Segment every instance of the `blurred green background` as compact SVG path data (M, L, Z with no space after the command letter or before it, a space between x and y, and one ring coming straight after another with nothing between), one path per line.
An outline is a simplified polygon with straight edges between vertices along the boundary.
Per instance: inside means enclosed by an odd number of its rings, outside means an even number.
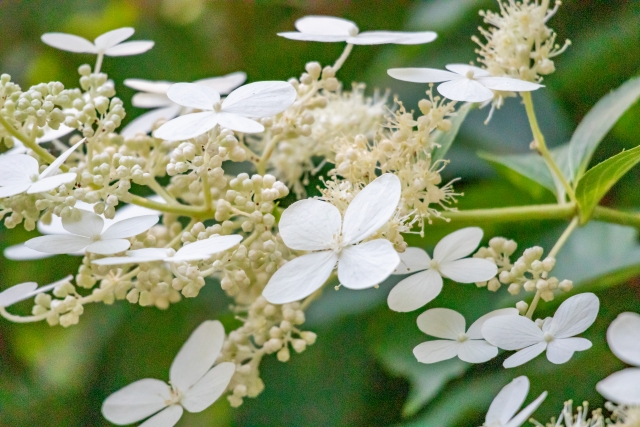
M375 290L328 292L308 310L308 328L318 333L317 343L284 365L271 356L261 366L266 389L257 399L248 399L240 409L231 409L224 398L201 414L186 414L178 426L445 426L480 425L495 393L515 376L527 374L533 382L529 400L546 389L550 395L535 416L541 422L558 413L565 399L586 400L599 407L604 402L594 391L595 382L623 366L606 347L605 330L610 321L623 310L640 311L640 247L635 229L594 223L576 231L558 258L557 277L576 280L578 290L595 290L603 304L597 322L583 335L594 342L593 349L576 354L566 365L554 366L541 357L525 366L507 371L500 366L504 355L484 365L469 365L456 360L433 365L420 365L410 351L426 337L414 326L417 313L403 314L388 311L385 302L392 280ZM343 45L289 41L275 36L278 31L292 30L295 19L310 14L338 15L356 21L362 30L436 30L440 37L432 44L421 46L357 46L338 76L348 86L351 81L367 81L370 90L389 87L412 109L426 87L387 79L386 68L412 66L442 67L445 63L474 61L474 45L469 39L481 22L478 9L498 9L495 1L475 0L389 1L207 1L203 0L21 1L0 0L0 72L8 73L22 86L59 79L68 87L77 87L77 67L93 57L57 51L39 42L40 34L57 30L90 38L122 26L136 27L135 39L151 39L157 43L149 53L133 57L107 58L102 69L115 81L118 94L127 104L134 92L121 84L126 77L187 81L245 70L250 81L284 79L300 75L307 60L331 64L341 52ZM229 301L212 280L197 299L184 300L165 311L118 302L112 306L88 306L78 326L49 328L46 324L22 325L0 322L0 426L108 426L100 414L101 403L112 391L143 377L166 379L172 358L194 327L205 319L220 318L228 329L238 326L227 310ZM557 72L543 81L548 88L533 94L541 125L551 146L567 141L576 125L599 98L640 71L640 1L568 0L551 23L561 41L569 37L573 46L556 61ZM531 137L522 105L510 98L488 126L482 125L488 110L472 111L450 153L446 176L463 178L455 188L465 193L458 207L467 208L553 202L553 196L541 187L507 172L497 171L475 155L478 149L500 154L526 152ZM442 295L428 307L452 307L463 313L469 322L491 309L515 303L504 288L495 294L474 286L446 283ZM59 256L47 260L21 263L0 259L0 288L33 279L44 285L76 270L79 258ZM484 226L485 236L503 235L517 240L520 249L537 244L550 249L565 223L537 222ZM599 147L594 163L638 143L639 105L626 113ZM603 202L611 206L632 209L640 207L639 170L632 170ZM422 241L411 238L411 244L431 247L445 234L464 225L435 222ZM37 235L0 227L0 249ZM540 316L552 314L560 300L541 307ZM145 110L128 108L128 121ZM13 311L27 311L29 306L16 306Z

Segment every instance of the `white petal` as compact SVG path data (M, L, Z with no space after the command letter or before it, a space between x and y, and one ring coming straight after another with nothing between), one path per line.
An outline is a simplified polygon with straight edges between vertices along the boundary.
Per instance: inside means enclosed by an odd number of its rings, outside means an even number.
M31 185L27 191L27 194L35 194L50 191L55 189L63 185L75 182L77 178L77 173L73 172L70 172L39 179Z
M217 113L207 111L184 115L173 119L165 123L153 132L154 137L170 141L185 140L201 135L214 128L217 124Z
M143 248L145 249L132 250L127 252L128 257L141 258L153 258L159 260L163 260L168 257L172 250L165 248Z
M620 359L626 363L640 367L640 315L636 313L626 312L619 315L610 325L607 331L607 341L612 352Z
M297 96L297 92L290 83L282 81L261 81L242 86L230 93L224 100L222 104L222 111L239 115L246 117L256 118L269 117L277 114L283 111L291 105L295 100Z
M0 156L0 186L14 186L28 184L32 183L29 175L38 174L38 161L29 155L17 154L19 155L5 156Z
M62 219L58 216L52 215L51 220L49 224L44 224L42 221L38 221L37 228L40 233L45 234L68 234L67 230L63 227L62 223ZM77 201L73 208L76 208L89 211L93 211L93 205L85 203L86 202Z
M139 91L144 92L166 95L167 91L174 82L164 81L153 81L142 79L138 79L132 78L130 79L125 79L123 83L126 86Z
M110 255L126 251L131 245L129 241L124 239L111 239L107 240L100 240L92 243L85 248L86 252L94 253L101 255Z
M278 225L280 234L284 242L289 248L297 250L320 250L329 249L333 240L340 232L342 219L339 211L333 204L315 199L308 199L298 201L289 206L282 214Z
M25 283L17 284L5 290L0 293L0 307L7 307L11 305L28 298L33 291L37 289L38 284L34 282L27 282Z
M400 261L393 274L400 275L411 273L423 270L429 268L431 259L424 249L413 247L408 247L405 252L399 253Z
M185 395L181 401L182 406L189 412L200 412L212 405L226 390L236 370L235 364L230 362L225 362L216 366L208 372L192 387L186 391Z
M569 298L561 304L554 315L548 332L556 338L567 338L582 333L592 325L597 316L599 308L599 299L592 293L582 293Z
M492 359L498 355L498 349L495 347L489 344L484 340L468 340L460 344L458 351L458 357L462 360L469 363L483 363Z
M359 192L350 203L345 213L344 218L342 232L343 242L350 244L358 242L370 236L380 229L393 215L400 200L401 192L401 184L399 178L393 174L386 173L376 179Z
M47 258L53 255L33 250L29 248L23 244L19 244L5 248L3 253L5 257L10 260L17 261L24 261L42 259Z
M177 83L170 86L167 92L167 97L172 101L183 106L208 111L213 111L214 104L220 101L220 96L218 92L211 88L192 83Z
M62 225L66 231L72 234L92 238L100 236L104 226L104 221L102 217L93 212L81 209L75 209L72 215L62 219Z
M40 180L47 177L50 177L56 173L60 167L72 153L86 141L86 138L84 138L62 153L39 175Z
M194 83L212 88L220 94L226 95L234 89L243 84L246 80L246 73L242 72L235 72L223 76L204 79L198 80L194 82Z
M297 30L303 33L323 35L350 36L357 34L358 28L354 22L345 19L328 16L306 16L296 21L295 26Z
M436 308L425 311L417 319L417 324L420 330L426 334L436 337L445 339L456 340L459 336L465 332L465 319L461 314L453 310L445 308Z
M329 42L343 42L347 40L350 36L342 35L328 35L312 34L297 32L281 32L277 35L291 40L304 41Z
M406 32L384 31L368 31L357 34L357 36L348 38L346 42L357 45L369 45L388 44L388 43L409 45L418 44L422 44L430 42L437 38L437 34L433 32Z
M137 427L171 427L175 426L180 419L183 413L183 408L179 405L172 405L163 410L147 420Z
M116 29L103 34L97 37L94 41L94 43L97 49L103 51L116 45L131 37L135 31L133 28L127 27Z
M352 246L343 249L339 256L338 269L338 277L341 284L347 288L352 289L363 289L375 286L389 277L399 262L399 256L393 247L392 243L384 239L378 239Z
M41 36L41 40L48 45L58 49L78 53L97 53L97 50L93 43L79 36L62 33L46 33Z
M170 398L171 390L169 386L162 381L154 379L142 379L127 386L110 395L104 402L102 406L102 414L109 421L118 425L123 425L133 423L148 417L166 406L165 401Z
M338 258L334 251L322 251L311 253L295 258L279 268L271 278L263 291L263 295L271 304L284 304L300 300L310 295L322 286L326 281L335 267Z
M38 237L29 240L24 244L31 249L47 253L56 254L69 254L86 248L91 242L90 238L74 235L51 235Z
M7 289L0 294L0 307L7 307L18 302L22 301L44 292L47 292L64 283L67 283L73 276L70 275L60 280L38 288L36 283L30 282L19 284Z
M484 339L493 345L506 350L517 350L543 341L543 333L537 325L532 320L522 316L505 315L491 318L485 321L484 325L481 329Z
M162 261L167 258L167 254L163 251L157 256L130 256L112 257L95 260L91 262L97 265L106 265L110 266L128 264L133 264L153 262ZM136 252L134 251L128 251L131 252Z
M165 94L151 93L146 93L136 93L132 98L131 102L133 106L140 108L154 108L161 107L170 106L174 104Z
M72 132L77 129L67 126L63 124L60 124L57 130L52 129L47 126L45 129L44 135L35 141L39 144L55 140L64 136Z
M562 338L551 341L548 345L546 354L549 361L555 364L563 364L570 360L575 351L582 351L591 348L592 344L589 340L582 338Z
M519 413L511 420L504 427L519 427L523 425L527 421L528 421L535 410L540 406L547 396L547 392L545 391L535 400L528 405Z
M474 73L474 77L487 77L491 75L487 70L474 66L467 64L449 64L445 67L450 71L462 76L465 76L468 71L472 71Z
M441 293L443 281L437 270L427 270L415 274L399 282L391 291L388 296L387 302L390 309L399 312L409 312L418 309L431 301Z
M194 330L181 348L171 364L169 377L172 385L184 393L201 379L213 365L221 350L224 342L225 336L224 326L218 321L205 321Z
M497 272L497 265L488 260L477 258L467 258L451 261L440 263L440 272L446 277L454 281L461 283L470 283L487 281L496 276Z
M506 359L503 363L503 367L507 368L511 368L519 366L533 359L542 353L547 347L547 342L540 342L531 346L530 346L518 351L514 354Z
M105 51L105 55L110 56L127 56L140 54L145 52L151 49L154 45L154 41L133 41L129 42L126 42L110 48Z
M0 198L4 198L9 197L23 193L31 187L31 183L19 183L17 184L13 184L1 187L0 188Z
M640 387L637 386L640 384L640 369L636 368L628 368L612 374L603 380L597 383L596 390L607 399L619 404L634 405L640 405Z
M427 341L420 344L413 349L413 354L419 362L427 364L435 363L453 358L457 356L460 343L456 341L442 340L435 340L433 341Z
M458 80L460 77L456 74L448 71L428 68L394 68L387 71L388 75L396 79L416 83L435 83L444 82L452 80Z
M506 308L502 309L495 310L484 315L477 319L469 328L465 334L471 339L483 339L482 330L483 325L488 319L499 316L506 316L504 315L514 316L519 315L519 311L515 308Z
M264 126L257 121L235 114L222 112L217 115L218 124L222 127L243 133L260 133L264 131Z
M511 381L510 383L503 387L493 400L486 415L485 422L486 425L497 425L504 426L518 411L524 402L529 391L530 382L526 376L520 376Z
M242 240L242 236L236 235L227 235L223 236L214 236L188 244L179 249L173 258L176 261L187 261L204 260L215 254L225 251L235 246Z
M159 219L158 215L143 215L141 216L133 217L116 222L102 233L101 238L105 240L112 239L129 238L140 234L148 230L153 226L158 223Z
M503 77L481 77L476 80L486 87L493 90L517 92L533 91L545 86L538 84L518 79Z
M458 260L471 254L478 246L483 236L483 230L477 227L468 227L456 231L446 236L438 242L434 250L434 254L433 258L440 263L444 263L448 261Z
M492 91L477 81L466 78L461 78L451 81L442 83L437 87L437 91L443 96L451 100L469 102L484 102L492 99L494 95Z
M179 114L182 107L172 103L172 105L168 107L156 109L143 114L133 120L121 130L120 134L124 137L133 137L138 134L148 134L152 129L154 125L157 121L162 119L169 120L175 117Z

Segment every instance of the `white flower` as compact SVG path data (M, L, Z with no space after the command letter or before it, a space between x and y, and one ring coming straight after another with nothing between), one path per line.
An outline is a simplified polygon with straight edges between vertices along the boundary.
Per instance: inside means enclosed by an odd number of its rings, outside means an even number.
M74 172L55 174L64 162L78 147L84 143L85 139L83 139L63 153L55 160L41 173L39 173L39 165L36 159L28 155L20 154L9 156L0 156L0 198L8 197L27 192L27 194L33 194L50 191L64 184L74 182L78 175Z
M518 411L524 402L529 392L529 379L525 376L521 376L516 378L510 383L501 389L492 402L485 418L484 427L519 427L527 421L533 413L541 404L547 396L547 391L544 392L535 400L518 413Z
M153 415L140 426L146 427L172 427L178 422L185 410L194 413L203 411L215 402L226 390L235 371L235 364L231 362L220 363L212 368L221 351L225 336L224 329L220 321L205 321L193 332L177 354L170 368L169 376L171 385L159 380L150 378L139 380L119 390L108 397L102 405L102 414L109 421L117 425L124 425L134 423Z
M65 254L83 250L93 253L104 255L113 254L127 250L131 244L127 239L142 233L148 230L159 221L159 217L155 215L143 215L116 222L104 230L104 218L92 212L76 208L73 215L62 219L62 225L69 234L52 235L37 237L29 240L25 244L28 248L38 251L55 254Z
M512 92L519 92L532 91L542 87L543 85L513 78L491 76L487 70L464 64L450 64L445 67L450 71L427 68L403 68L389 69L388 74L392 77L400 80L418 83L436 83L445 82L437 86L438 92L443 96L452 100L468 102L483 102L494 98L493 90Z
M437 34L431 31L419 32L371 31L360 33L358 28L354 22L345 19L327 16L309 16L296 20L295 25L297 32L288 32L278 33L278 35L293 40L327 42L347 42L348 44L363 45L374 45L391 43L408 45L428 43L436 39Z
M176 252L172 249L162 248L150 248L128 251L126 257L113 257L96 260L91 262L98 265L118 265L132 263L144 263L161 261L172 263L197 261L206 259L217 253L227 250L238 244L243 238L238 235L227 235L225 236L213 236L184 246Z
M418 273L403 280L392 289L388 297L388 305L392 310L400 312L408 312L420 308L438 296L442 289L443 283L443 277L462 283L470 283L486 281L497 275L497 266L491 261L478 258L464 258L472 253L478 246L483 236L483 231L476 227L468 227L456 231L448 235L438 242L434 250L434 256L433 260L422 248L408 247L405 252L400 254L401 263L396 267L394 274Z
M482 326L487 319L497 316L513 316L518 315L518 310L514 308L499 309L486 314L478 319L466 330L465 318L456 311L444 308L435 308L426 311L418 317L417 322L419 329L426 334L443 339L427 341L415 347L413 353L419 362L430 364L457 357L466 362L473 363L483 363L497 356L499 350L485 341L482 336L481 331Z
M496 317L488 320L482 328L482 334L489 343L505 350L521 350L505 360L502 366L509 368L521 365L533 359L546 350L547 359L554 364L564 364L572 357L574 352L588 350L592 345L588 339L573 337L587 330L595 320L599 309L599 300L593 293L582 293L569 298L561 304L553 317L545 320L541 328L532 320L523 316Z
M385 239L376 239L364 243L356 244L376 233L392 216L400 200L401 186L399 179L394 174L384 174L372 182L357 194L348 207L342 220L339 210L333 205L323 201L312 199L301 200L291 205L283 212L279 224L280 234L286 246L294 250L315 251L293 259L278 269L269 281L263 292L263 296L272 304L282 304L300 300L314 292L324 284L338 263L338 279L343 286L352 289L362 289L374 286L387 278L398 264L399 258L391 243Z
M123 41L131 37L135 32L134 28L124 27L104 33L96 38L93 43L82 37L74 35L62 33L44 33L41 38L44 43L58 49L78 53L87 53L110 56L128 56L143 53L151 49L154 45L154 41L134 41L122 43Z
M236 131L244 133L258 133L264 131L264 126L251 118L260 118L273 116L285 110L295 101L297 93L291 84L281 81L261 81L242 86L232 92L221 102L219 93L215 89L192 83L178 83L171 86L167 92L168 98L175 103L184 107L202 110L201 112L184 115L176 118L164 124L153 133L155 137L171 141L178 140L184 140L198 136L212 129L217 125Z
M597 391L609 400L622 405L640 405L640 315L635 313L627 312L619 315L610 325L607 332L607 341L613 353L624 362L634 366L614 373L598 383L596 387Z
M151 81L140 79L125 79L124 84L129 87L141 91L133 96L132 101L132 105L141 108L152 108L155 109L139 116L122 129L121 135L126 137L130 136L134 136L139 133L145 134L150 132L153 126L158 120L163 119L169 120L179 115L184 108L170 100L167 96L167 92L170 86L175 83L163 81ZM242 72L236 72L223 76L199 80L192 83L210 87L222 95L225 95L242 84L246 79L246 74Z
M18 302L28 299L41 293L46 292L58 286L69 282L74 277L70 275L63 279L41 287L39 289L37 283L33 282L28 282L19 284L0 292L0 307L8 307Z
M45 253L31 249L24 244L19 244L5 248L4 252L4 256L8 259L15 261L26 261L46 258L54 256L56 254ZM116 211L115 217L111 219L104 218L104 226L108 227L115 222L134 217L145 215L160 215L160 212L147 208L131 204ZM37 224L38 231L42 234L48 235L63 234L71 234L63 227L61 218L57 216L53 215L49 224L45 224L40 220ZM93 210L93 205L88 204L81 201L76 201L74 208L86 210ZM164 203L164 200L159 196L152 196L147 199L160 203ZM84 256L84 250L66 254L73 255Z

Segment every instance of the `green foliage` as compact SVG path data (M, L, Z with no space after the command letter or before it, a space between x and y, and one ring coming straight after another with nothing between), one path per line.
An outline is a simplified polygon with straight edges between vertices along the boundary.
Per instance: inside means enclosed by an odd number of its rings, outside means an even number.
M615 183L619 181L628 171L640 161L640 146L637 147L612 157L590 169L578 182L576 190L576 196L580 210L580 220L583 224L589 219L594 209Z
M443 159L458 134L460 128L471 108L475 105L470 103L464 103L457 111L456 116L452 118L452 126L450 130L446 132L435 130L433 142L439 146L432 152L432 159L435 161Z
M610 130L621 116L640 98L640 78L633 78L601 99L588 113L577 127L569 143L569 154L570 178L574 183L578 183L585 172L596 149L604 137Z

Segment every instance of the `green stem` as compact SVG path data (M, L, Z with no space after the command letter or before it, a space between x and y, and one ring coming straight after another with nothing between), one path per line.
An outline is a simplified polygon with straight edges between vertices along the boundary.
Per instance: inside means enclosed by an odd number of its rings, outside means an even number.
M627 226L632 226L640 229L640 214L636 213L630 213L618 211L613 209L601 206L597 206L595 209L591 219L604 222L614 223Z
M555 258L558 253L562 247L566 242L571 234L577 227L579 224L579 217L575 216L572 220L569 225L562 234L559 238L556 243L548 254L547 257ZM531 319L540 300L541 296L541 290L537 290L533 300L526 313L526 317ZM545 278L547 276L542 276Z
M271 138L271 139L265 147L265 148L256 167L258 174L263 175L267 172L266 171L267 163L273 152L277 144L283 136L277 135Z
M97 56L96 62L93 73L98 73L100 72L104 56L104 54L103 52L99 52Z
M52 162L57 158L54 156L45 149L39 145L33 140L25 135L21 132L13 127L4 117L0 115L0 125L10 134L14 137L21 141L24 145L33 151L42 159L48 163ZM68 172L68 167L61 164L60 169L64 172Z
M181 204L166 204L153 201L136 195L130 194L131 199L128 201L133 204L166 213L170 213L185 216L189 216L201 219L213 218L215 214L215 210L209 210L205 209L201 206L193 206Z
M524 102L527 115L536 145L536 148L543 158L551 171L561 183L570 200L575 203L576 199L574 190L566 179L549 151L542 133L539 127L534 108L530 92L522 92L521 95Z
M178 204L177 200L158 183L155 178L151 178L147 186L151 189L158 195L162 197L167 203L172 204Z
M353 48L353 44L347 44L347 45L341 55L334 64L332 68L336 72L341 68L346 60L349 56Z
M479 209L456 211L448 211L442 213L442 217L448 219L463 222L485 223L508 222L539 220L565 219L573 217L576 212L576 205L572 203L567 203L562 205L552 204L534 205L500 208Z

